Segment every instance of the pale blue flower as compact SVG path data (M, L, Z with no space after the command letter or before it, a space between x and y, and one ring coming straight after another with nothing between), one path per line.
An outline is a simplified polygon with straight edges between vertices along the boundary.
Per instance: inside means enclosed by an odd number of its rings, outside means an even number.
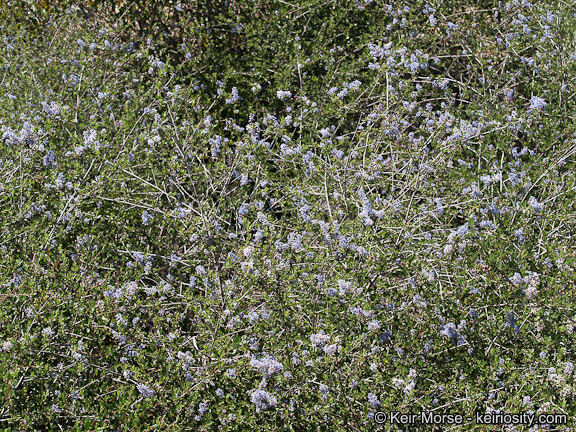
M149 225L151 220L151 216L145 209L142 213L142 218L144 225Z
M283 100L287 98L291 98L292 97L292 93L290 91L286 91L278 90L276 93L277 97L281 100Z
M547 103L541 98L535 96L531 98L530 103L529 111L536 110L540 110L546 107Z
M151 397L155 395L155 391L153 390L149 387L143 384L139 384L138 383L137 388L141 395L147 398Z
M267 410L276 407L277 403L277 399L271 394L263 390L253 390L251 397L251 401L256 407L258 412L262 410Z

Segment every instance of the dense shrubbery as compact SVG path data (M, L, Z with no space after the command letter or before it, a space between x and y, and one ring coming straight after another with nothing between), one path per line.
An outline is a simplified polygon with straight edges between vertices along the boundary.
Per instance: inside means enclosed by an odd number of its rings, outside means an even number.
M0 227L1 231L0 420L3 430L325 430L375 430L375 411L459 413L574 413L574 203L576 10L565 3L493 2L387 2L376 1L208 2L203 8L191 3L133 2L137 7L111 2L33 11L14 9L0 40ZM501 430L465 422L458 430ZM537 425L516 430L542 430Z

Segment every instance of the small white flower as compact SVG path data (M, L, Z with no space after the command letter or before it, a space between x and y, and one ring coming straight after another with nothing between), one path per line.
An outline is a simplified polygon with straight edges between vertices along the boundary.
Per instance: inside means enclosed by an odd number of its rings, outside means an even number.
M378 320L374 320L368 323L368 330L372 332L377 332L380 328L380 323Z
M43 329L42 332L43 335L49 337L53 337L55 334L54 330L50 327L47 327Z
M151 397L155 395L155 391L143 384L138 384L137 387L138 391L145 397Z
M5 341L2 346L3 351L7 351L6 352L10 351L13 346L13 345L11 341Z
M338 350L338 345L334 344L330 344L332 345L325 345L323 348L324 353L327 355L331 355L335 354Z
M316 334L312 334L310 337L312 344L320 348L322 348L330 339L330 335L324 334L323 330L320 333Z
M277 94L277 97L281 100L292 97L292 93L290 91L286 91L278 90L276 94Z
M251 258L254 253L254 247L250 245L243 249L243 253L246 258Z

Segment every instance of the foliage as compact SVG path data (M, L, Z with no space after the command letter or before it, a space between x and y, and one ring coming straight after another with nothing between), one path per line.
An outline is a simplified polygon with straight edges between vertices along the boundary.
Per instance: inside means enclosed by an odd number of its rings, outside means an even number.
M574 237L575 71L575 8L565 3L436 2L325 1L284 1L65 3L21 4L1 29L0 84L0 325L1 421L6 430L294 430L375 430L375 412L522 413L574 414ZM466 424L460 430L494 430L497 426ZM540 426L519 426L517 430L539 430Z

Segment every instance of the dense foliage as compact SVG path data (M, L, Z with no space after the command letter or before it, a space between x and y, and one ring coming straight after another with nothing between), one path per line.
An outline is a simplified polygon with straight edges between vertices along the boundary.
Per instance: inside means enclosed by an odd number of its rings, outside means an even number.
M0 430L144 430L249 431L376 430L375 412L496 413L566 414L569 424L521 425L509 430L569 430L576 408L574 287L576 31L576 7L567 2L423 1L248 0L193 2L9 2L3 5L0 50ZM456 430L502 430L502 426L464 423ZM437 424L419 430L445 430L450 426Z

